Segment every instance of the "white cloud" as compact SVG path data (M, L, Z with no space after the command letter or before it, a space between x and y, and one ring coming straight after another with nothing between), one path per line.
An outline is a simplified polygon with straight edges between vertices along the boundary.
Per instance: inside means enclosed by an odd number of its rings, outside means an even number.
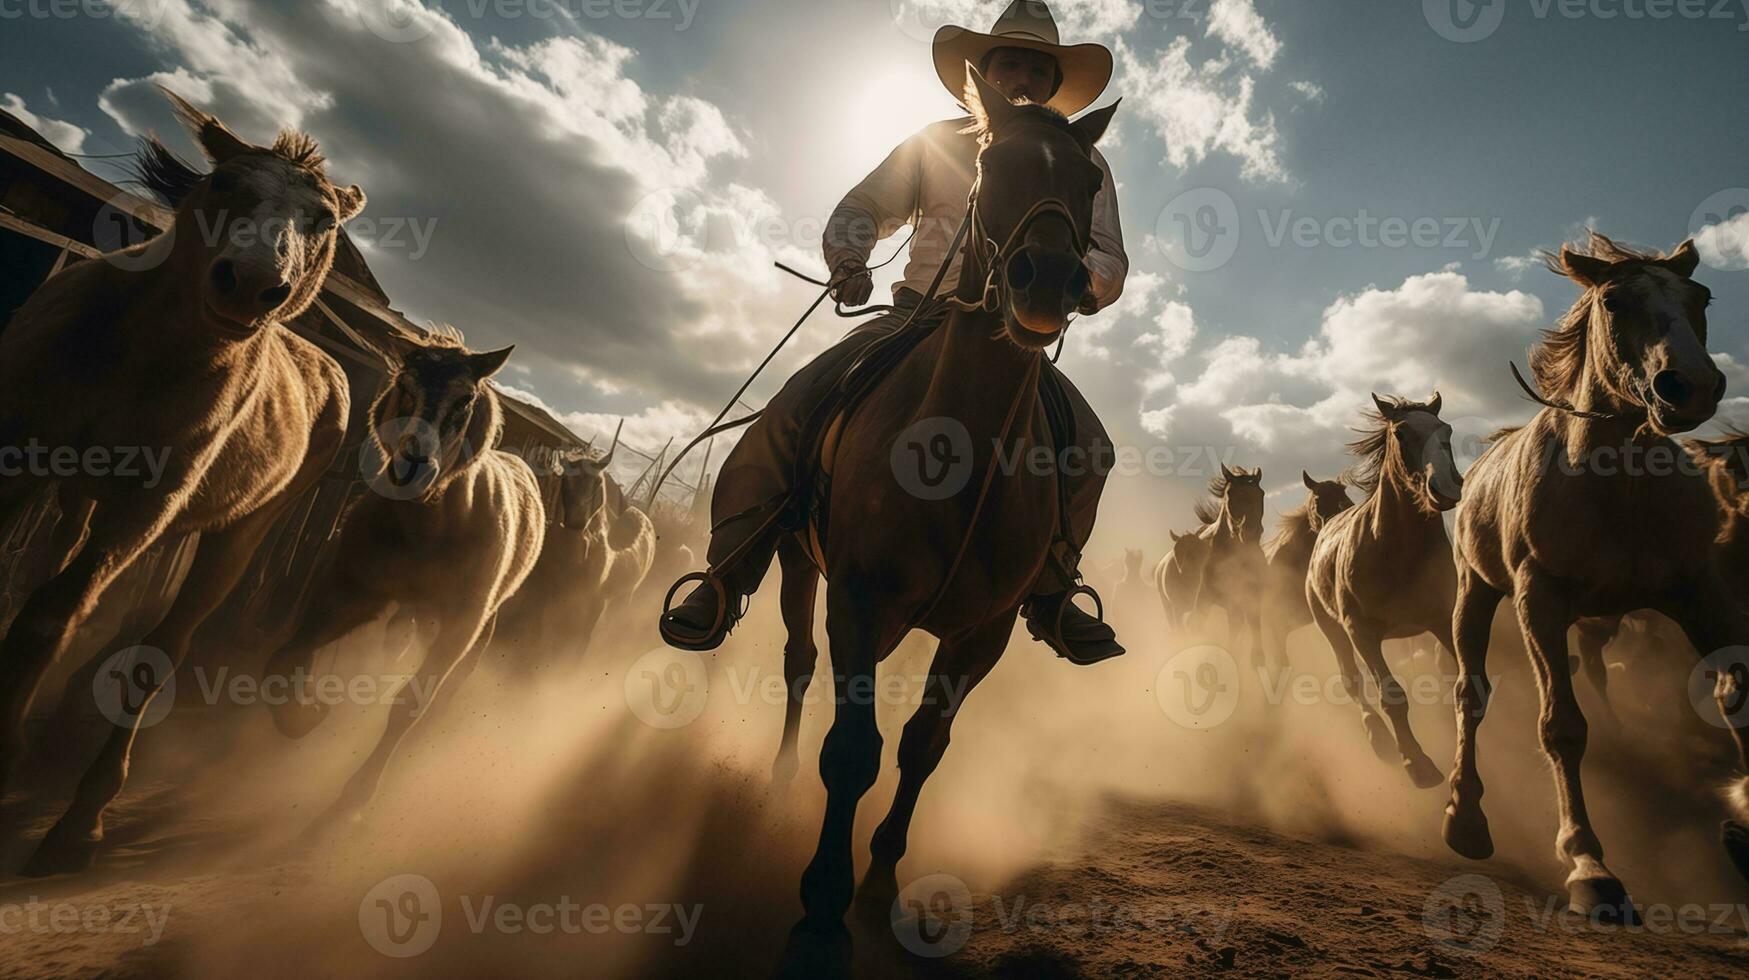
M1079 43L1087 39L1114 35L1134 26L1145 6L1133 0L1055 0L1049 7L1058 25L1061 38L1065 43ZM1009 4L1011 0L892 0L893 12L896 20L932 30L942 25L953 24L981 32L986 31Z
M1708 225L1695 235L1696 246L1707 264L1715 268L1728 271L1738 271L1749 269L1749 211L1742 211L1716 224Z
M1525 273L1541 266L1544 261L1541 252L1533 252L1525 255L1499 257L1494 262L1495 269L1505 275L1513 282L1521 281Z
M1326 97L1326 92L1323 87L1313 82L1303 80L1291 82L1288 87L1302 96L1305 102L1314 104L1323 102Z
M0 95L0 108L12 114L25 124L35 130L50 142L67 153L84 153L84 141L90 134L89 130L70 123L31 112L21 97L13 93L7 92Z
M1282 47L1256 9L1253 0L1214 0L1209 9L1208 33L1243 51L1259 69L1269 69Z
M1273 115L1255 108L1255 78L1237 69L1228 55L1193 63L1189 40L1180 36L1154 55L1138 52L1120 40L1116 46L1122 90L1129 94L1125 107L1132 103L1165 144L1168 163L1180 170L1215 153L1227 153L1241 161L1243 175L1248 179L1283 181L1289 176L1280 156L1279 137Z

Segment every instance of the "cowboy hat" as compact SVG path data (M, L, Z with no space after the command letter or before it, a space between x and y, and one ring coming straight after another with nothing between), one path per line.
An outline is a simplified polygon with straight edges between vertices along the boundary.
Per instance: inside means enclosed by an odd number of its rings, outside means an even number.
M1015 47L1043 52L1056 58L1063 76L1062 84L1046 104L1067 116L1091 105L1105 89L1113 72L1112 52L1100 45L1091 43L1065 46L1060 44L1057 25L1043 0L1015 0L996 20L989 33L980 33L950 24L937 31L932 42L933 62L941 82L956 99L964 96L966 62L981 66L983 57L996 48Z

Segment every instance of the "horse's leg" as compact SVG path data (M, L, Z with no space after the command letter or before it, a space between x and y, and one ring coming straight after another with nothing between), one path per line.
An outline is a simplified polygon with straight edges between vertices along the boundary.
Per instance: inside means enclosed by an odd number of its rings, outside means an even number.
M1441 773L1414 736L1410 722L1407 696L1382 653L1382 632L1368 624L1355 624L1350 631L1350 638L1371 674L1379 692L1382 706L1391 723L1397 753L1412 782L1419 788L1430 788L1442 782Z
M21 607L0 645L0 796L4 795L6 782L23 755L26 742L25 721L44 674L64 650L74 633L89 618L102 592L154 542L161 537L173 514L165 501L153 499L106 507L94 516L87 544L64 568L32 592Z
M258 547L284 509L283 503L257 512L224 530L202 534L187 576L163 620L139 644L163 652L171 672L181 669L196 630L229 595L248 567ZM134 713L131 725L113 725L99 753L84 774L70 807L46 836L25 869L27 875L46 875L82 869L90 864L103 837L103 812L122 790L128 773L130 753L150 704L171 676L152 677Z
M1576 627L1579 668L1583 670L1588 681L1599 699L1603 712L1612 725L1619 725L1608 691L1608 672L1604 654L1605 648L1619 626L1620 620L1616 619L1613 626L1606 625L1607 621L1581 620Z
M922 787L941 760L949 744L951 723L973 688L985 678L1004 653L1013 629L1015 617L1010 613L939 645L928 674L927 696L905 726L898 749L900 780L889 813L873 834L870 850L872 859L858 895L859 912L873 922L887 922L898 891L895 867L906 851L908 830Z
M1583 793L1581 769L1589 728L1575 697L1568 663L1567 634L1576 617L1564 597L1535 568L1524 568L1517 577L1514 600L1527 649L1537 677L1541 707L1539 726L1540 743L1553 768L1561 828L1557 836L1556 851L1570 870L1566 880L1570 906L1581 914L1601 916L1604 921L1633 921L1638 919L1621 881L1603 864L1603 848L1591 825Z
M1491 696L1491 686L1485 670L1494 617L1504 594L1486 583L1460 556L1458 571L1459 582L1451 631L1458 672L1455 688L1456 718L1456 741L1454 765L1448 780L1452 790L1441 834L1450 848L1462 856L1479 860L1488 858L1495 852L1488 823L1480 802L1484 789L1477 766L1477 735Z
M847 972L849 945L843 917L854 896L854 873L851 849L856 808L862 795L872 786L878 774L882 741L876 722L874 695L875 664L899 641L904 625L893 610L881 608L872 597L878 593L869 584L841 579L829 582L827 626L836 697L836 713L821 753L820 770L828 797L817 849L802 877L801 890L804 915L792 930L782 972L799 976Z
M1679 624L1703 660L1720 651L1749 646L1749 621L1721 580L1710 576L1686 593L1694 598L1660 610ZM1749 772L1749 706L1744 703L1749 694L1745 678L1732 669L1742 664L1740 656L1731 663L1718 665L1713 694L1721 715L1736 741L1741 767ZM1721 840L1736 869L1749 879L1749 777L1737 776L1724 795L1734 817L1722 827Z
M385 612L392 600L366 585L360 576L339 576L332 568L308 603L295 634L267 656L261 680L264 690L272 686L274 696L267 701L276 728L289 738L301 738L319 725L332 707L318 699L304 697L299 684L312 683L315 654Z
M785 717L780 746L772 767L772 782L775 787L785 787L791 782L798 768L797 741L804 696L811 683L818 653L813 634L815 602L819 573L794 537L785 536L780 543L778 550L782 578L780 601L787 638L784 653L784 669L786 697Z
M1355 659L1354 651L1346 628L1329 613L1320 600L1308 592L1308 602L1314 623L1331 646L1346 694L1358 708L1369 743L1381 760L1390 762L1398 760L1390 730L1368 701Z
M418 670L390 696L389 717L384 731L372 753L348 781L338 800L319 818L311 830L320 831L334 825L357 822L375 796L386 768L406 735L418 723L449 701L475 666L495 627L495 617L475 613L458 615L440 622L438 635Z

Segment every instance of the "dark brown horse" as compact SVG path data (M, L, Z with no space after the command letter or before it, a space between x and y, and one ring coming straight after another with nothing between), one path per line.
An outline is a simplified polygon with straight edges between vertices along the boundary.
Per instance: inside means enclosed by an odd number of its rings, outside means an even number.
M340 450L349 408L347 380L332 357L282 326L316 298L333 262L340 225L363 209L363 192L331 183L315 144L304 134L284 132L270 148L249 144L213 117L169 95L214 168L210 174L193 168L150 139L140 159L145 183L177 207L174 227L153 241L71 267L44 282L0 336L0 446L36 444L79 454L162 453L164 471L148 480L91 468L74 478L51 480L26 474L0 478L0 521L52 481L61 501L59 572L30 594L0 645L0 786L23 752L25 720L42 678L116 578L157 542L199 532L198 550L171 609L141 643L155 652L134 664L128 702L68 809L37 850L25 872L45 875L89 864L103 836L102 812L122 789L140 718L186 656L194 632L235 587L270 528L291 503L316 483Z
M964 251L955 308L848 417L831 455L830 526L823 546L828 635L837 709L819 761L828 799L818 847L802 878L803 917L792 932L784 971L804 976L845 969L849 946L842 920L856 892L851 849L857 803L878 775L882 743L873 695L876 668L914 627L939 637L924 701L905 728L898 750L900 781L890 812L872 835L872 859L857 900L859 908L885 928L898 891L896 872L921 789L943 755L960 699L993 668L1009 642L1018 613L1045 563L1059 515L1058 476L1032 467L1003 467L994 452L1053 446L1052 433L1037 391L1049 347L1061 336L1087 282L1081 254L1089 233L1093 198L1102 177L1091 150L1111 119L1115 105L1072 122L1042 106L1013 105L969 66L966 100L982 138L972 234ZM958 495L932 500L906 490L893 463L895 445L940 418L964 426L972 476ZM797 570L796 549L786 544L785 576ZM786 610L795 592L814 578L784 585ZM987 283L997 301L986 306Z
M1458 854L1479 859L1493 854L1493 843L1482 807L1476 736L1490 695L1485 669L1491 625L1501 600L1511 597L1538 682L1541 747L1552 764L1560 823L1555 849L1566 867L1569 904L1578 911L1632 921L1637 915L1621 881L1604 865L1602 844L1592 827L1580 778L1588 725L1575 697L1567 656L1567 629L1579 619L1653 608L1678 623L1717 676L1714 694L1749 768L1749 719L1736 702L1743 695L1728 650L1749 641L1749 621L1719 570L1717 541L1725 523L1710 482L1692 466L1678 465L1685 451L1672 437L1712 419L1724 392L1724 377L1706 351L1709 289L1691 279L1700 259L1692 241L1665 255L1637 251L1594 233L1588 248L1565 248L1550 266L1582 288L1581 298L1532 353L1531 365L1544 407L1529 424L1492 444L1471 469L1457 519L1458 594L1453 629L1458 660L1458 739L1443 837ZM1737 776L1726 798L1739 819L1749 815L1749 777Z
M1265 651L1270 663L1278 668L1287 666L1286 646L1289 635L1296 630L1314 624L1305 596L1305 580L1318 534L1328 521L1354 505L1342 480L1318 481L1302 470L1302 479L1308 493L1305 503L1283 514L1279 521L1277 534L1266 546L1266 590L1262 614Z
M1202 615L1218 605L1225 611L1229 646L1237 647L1236 636L1243 627L1247 654L1256 662L1261 655L1260 614L1265 578L1265 561L1261 543L1265 495L1261 487L1262 469L1230 468L1222 464L1220 474L1209 483L1211 498L1197 503L1196 515L1205 525L1197 535L1210 544L1194 606Z

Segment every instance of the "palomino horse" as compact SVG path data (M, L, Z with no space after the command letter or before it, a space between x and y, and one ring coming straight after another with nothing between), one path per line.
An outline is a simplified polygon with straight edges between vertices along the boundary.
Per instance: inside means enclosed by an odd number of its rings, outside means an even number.
M485 380L502 368L512 349L470 353L452 330L439 330L421 339L406 353L386 352L392 372L370 410L367 477L372 489L354 502L344 518L334 560L313 589L308 611L295 635L267 659L267 675L296 693L273 704L274 723L288 737L301 737L321 722L333 705L309 694L314 653L396 606L412 611L419 621L436 623L436 636L416 672L395 692L385 733L323 820L358 817L369 803L398 744L416 722L428 716L473 668L490 638L499 607L526 579L538 559L545 532L544 506L533 472L523 459L497 449L504 426L499 398Z
M1406 696L1383 655L1382 641L1431 633L1450 648L1451 613L1456 585L1443 513L1458 504L1464 486L1452 453L1451 428L1439 419L1441 399L1437 393L1426 403L1374 396L1376 413L1369 413L1371 424L1349 448L1360 458L1354 482L1368 495L1364 503L1331 519L1317 536L1303 591L1314 620L1333 648L1347 694L1358 704L1373 750L1385 761L1401 760L1414 784L1424 789L1439 783L1441 773L1419 744L1410 727ZM1357 652L1367 666L1390 724L1388 729L1367 702L1354 657Z
M156 653L136 665L132 717L112 730L65 815L55 824L25 869L33 875L87 867L103 837L102 811L122 789L138 724L148 703L187 654L192 635L239 581L261 541L289 503L314 486L340 450L349 409L347 378L328 355L283 327L317 297L334 258L339 225L363 209L363 192L330 183L314 142L288 130L268 149L245 142L213 117L166 92L215 168L198 172L151 138L142 148L141 176L176 208L175 227L151 242L70 267L42 284L0 337L0 445L71 447L81 456L138 451L162 454L164 471L150 483L94 470L58 482L25 473L0 480L0 514L10 513L53 481L63 512L54 540L65 549L55 574L26 600L0 647L0 781L22 757L26 718L42 678L118 575L156 542L199 531L198 552L170 611L141 643Z
M1194 610L1204 614L1214 606L1220 606L1226 614L1229 645L1233 645L1240 626L1244 627L1246 647L1254 661L1260 654L1260 610L1264 579L1264 558L1260 542L1264 508L1264 493L1261 486L1261 469L1229 468L1223 463L1220 474L1209 483L1210 499L1198 502L1195 514L1205 525L1198 535L1209 543L1209 553L1194 601Z
M1197 532L1168 531L1173 545L1155 566L1153 578L1169 626L1175 630L1187 628L1195 611L1203 574L1212 544Z
M1003 467L995 453L1002 447L1052 446L1054 437L1038 394L1048 348L1062 335L1088 281L1083 261L1100 174L1090 155L1117 107L1095 111L1072 123L1045 106L1011 104L968 64L967 103L981 137L977 186L953 309L850 414L830 455L829 530L823 545L828 634L837 708L819 762L828 800L816 851L802 878L803 917L792 932L784 969L802 975L845 970L849 944L842 920L855 892L851 849L856 807L879 773L882 742L873 694L876 667L915 626L939 638L923 703L905 727L898 751L900 781L889 814L875 831L857 905L885 929L898 891L896 873L920 791L947 748L950 727L966 693L989 673L1008 645L1016 617L1047 559L1059 509L1058 476L1032 467ZM945 417L971 434L965 452L974 475L958 495L934 500L905 490L893 465L894 447ZM786 611L803 583L789 581L800 548L783 544Z
M1493 844L1482 806L1476 737L1490 693L1485 671L1492 619L1501 600L1511 596L1535 673L1541 704L1539 736L1553 768L1560 822L1555 849L1566 866L1569 903L1576 911L1630 921L1638 917L1620 880L1607 868L1585 804L1580 769L1588 726L1575 697L1567 660L1567 630L1577 619L1653 608L1676 622L1718 674L1714 692L1746 766L1749 762L1749 715L1732 702L1743 694L1722 650L1749 641L1749 622L1718 569L1716 542L1724 522L1708 479L1680 461L1685 450L1670 437L1710 420L1723 396L1725 378L1706 351L1708 290L1691 278L1700 258L1691 241L1666 256L1633 250L1593 232L1588 248L1567 247L1549 265L1582 287L1582 297L1532 352L1531 365L1544 407L1527 425L1492 444L1469 471L1469 490L1457 514L1457 602L1453 620L1458 668L1457 746L1443 836L1455 852L1478 860L1493 854ZM1739 817L1749 817L1749 776L1732 781L1728 802Z
M563 644L572 663L584 657L605 610L629 598L646 577L654 557L656 537L652 521L641 511L610 491L611 479L607 472L617 448L617 433L614 445L604 457L582 452L567 453L555 462L560 487L539 560L525 585L506 603L502 613L503 632L514 631L533 648L525 666L545 656L550 645Z
M1305 582L1315 542L1320 531L1330 519L1354 506L1343 480L1318 481L1302 470L1302 480L1309 493L1305 503L1283 514L1278 523L1278 533L1266 546L1266 590L1262 612L1264 649L1270 662L1280 668L1287 665L1286 647L1289 634L1314 622L1305 595Z

